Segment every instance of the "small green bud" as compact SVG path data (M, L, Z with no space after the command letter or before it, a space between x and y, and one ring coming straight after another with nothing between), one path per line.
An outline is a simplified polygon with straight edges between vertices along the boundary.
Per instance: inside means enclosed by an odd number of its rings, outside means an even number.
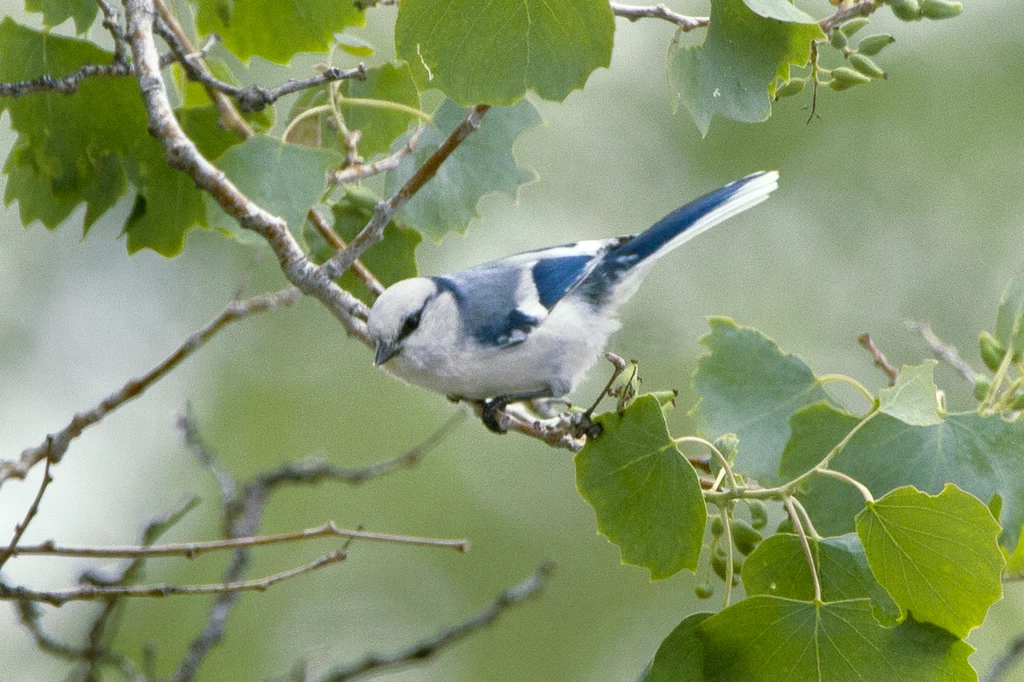
M983 331L979 337L979 347L981 356L986 366L993 372L997 371L1004 358L1006 351L995 337L987 331Z
M974 386L974 394L977 400L980 401L984 400L991 388L992 382L987 376L977 376Z
M714 593L714 587L710 581L706 581L695 586L694 591L695 594L699 599L704 600L711 598Z
M724 522L720 516L716 516L712 519L711 528L711 532L714 537L720 537L724 531Z
M719 550L713 552L710 559L710 564L714 572L722 581L726 581L727 571L727 558L724 552Z
M895 41L894 36L883 34L877 34L868 36L861 40L857 47L858 53L865 56L873 56L879 53L883 49Z
M832 80L829 85L837 90L846 89L856 85L869 83L872 79L849 67L839 67L831 70Z
M787 516L778 525L776 529L776 533L782 533L795 534L795 528L791 518Z
M842 25L841 30L847 37L851 37L861 29L870 23L868 18L862 17L858 17L847 22Z
M765 527L768 521L768 515L766 506L758 500L752 500L748 503L751 520L751 525L754 529L759 530Z
M745 556L750 554L762 540L762 535L744 521L738 519L733 522L731 529L733 540L735 546L739 552Z
M920 9L925 17L934 20L950 18L957 16L962 12L962 2L951 2L947 0L920 0Z
M795 79L787 83L776 89L775 94L776 99L792 96L799 94L802 90L806 81L803 79Z
M887 78L887 74L881 69L868 57L858 54L854 54L849 57L850 64L859 72L871 78Z
M733 433L726 433L714 440L713 444L725 458L730 463L734 461L738 451L738 436Z
M830 37L830 43L835 49L840 50L844 49L847 45L847 38L846 34L839 30L833 30Z
M918 0L893 0L891 7L893 12L896 17L904 21L909 21L920 20L923 16L921 8Z

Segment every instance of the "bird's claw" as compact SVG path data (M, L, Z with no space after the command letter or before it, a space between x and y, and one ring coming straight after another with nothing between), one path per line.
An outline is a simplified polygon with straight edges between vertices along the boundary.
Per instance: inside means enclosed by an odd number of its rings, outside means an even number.
M589 439L599 437L603 432L603 426L599 423L592 421L590 411L581 413L573 414L570 420L570 424L573 436L577 438L581 438L585 436Z
M509 423L509 418L505 411L507 405L506 401L499 399L490 399L482 401L482 412L481 417L484 425L491 431L498 434L503 434L508 431Z

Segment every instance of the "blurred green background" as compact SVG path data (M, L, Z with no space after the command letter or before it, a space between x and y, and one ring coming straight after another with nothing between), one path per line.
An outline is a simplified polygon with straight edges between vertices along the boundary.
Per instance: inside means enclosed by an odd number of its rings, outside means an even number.
M683 202L757 169L778 168L781 188L770 201L694 242L662 263L623 314L624 326L609 349L640 362L646 389L679 388L679 407L669 418L675 434L692 431L690 379L708 315L727 315L764 331L821 372L846 372L877 389L883 380L855 339L867 330L894 362L915 362L927 354L904 320L925 319L975 363L977 331L992 326L999 293L1024 260L1024 40L1016 1L976 0L956 20L903 25L881 10L872 25L898 37L879 59L891 79L819 99L820 119L807 124L809 94L778 103L768 124L743 125L717 119L703 141L684 112L673 116L665 89L664 56L673 28L662 21L619 22L613 63L562 104L536 102L548 124L521 137L517 157L540 175L517 199L489 196L467 235L420 247L423 271L437 273L527 248L638 231ZM281 492L270 505L263 530L281 533L333 520L378 531L471 539L471 553L357 543L348 562L244 598L230 619L227 640L210 655L200 680L263 679L307 660L314 672L374 650L397 649L484 608L501 588L526 578L541 560L553 559L559 567L543 597L507 614L500 623L422 665L391 676L396 680L631 680L682 616L721 603L698 604L688 572L652 585L645 570L620 565L618 550L595 532L594 514L576 493L571 456L518 436L496 437L471 420L418 466L355 489L335 485ZM319 304L308 302L233 326L153 390L86 433L71 449L27 538L82 543L133 543L143 523L194 493L205 501L168 539L213 538L217 532L217 487L181 444L174 417L190 401L205 437L227 468L240 477L321 451L335 464L358 465L397 455L427 436L456 409L443 398L401 384L373 368L367 350L349 339ZM53 233L20 225L15 206L0 215L0 457L9 459L159 360L222 309L257 252L202 230L191 232L184 255L170 262L147 252L127 258L118 227L131 204L125 200L82 241L79 215ZM203 623L210 598L132 601L118 645L131 656L154 644L160 672L168 673ZM27 681L61 679L67 666L38 651L7 606L0 611L0 677ZM983 672L1024 627L1024 587L1012 584L970 641L978 650L971 661ZM66 586L88 562L23 558L6 566L5 578L41 587ZM216 581L226 556L150 562L149 581ZM257 551L252 576L286 569L330 550L325 542ZM0 528L11 529L35 494L40 470L24 484L7 484L0 495ZM44 623L54 634L75 639L93 606L69 606L47 614ZM394 9L371 10L367 35L386 58ZM953 408L970 406L963 381L943 366L938 375ZM284 284L270 257L259 262L250 292ZM584 403L606 378L600 365L577 395ZM4 13L29 23L18 0L0 0ZM254 65L264 84L285 77L278 67ZM707 13L707 4L677 1L668 5L689 14ZM13 142L7 118L0 119L0 156ZM816 16L830 11L824 0L801 3ZM306 74L314 58L298 61Z

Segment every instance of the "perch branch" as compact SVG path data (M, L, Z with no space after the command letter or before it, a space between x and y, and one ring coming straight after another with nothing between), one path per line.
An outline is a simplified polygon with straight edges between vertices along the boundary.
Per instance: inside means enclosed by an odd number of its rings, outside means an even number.
M689 31L709 25L709 17L690 17L679 14L671 10L662 4L651 6L634 6L611 2L611 9L616 16L624 17L633 23L643 18L653 18L666 20L677 25L684 31Z
M858 342L871 353L874 361L874 365L882 369L888 376L890 386L894 385L899 375L899 370L890 363L886 357L873 341L869 333L865 332L858 336Z
M906 325L908 329L918 332L937 358L952 366L972 385L977 382L978 376L966 361L962 359L956 347L946 343L939 339L927 322L907 321Z

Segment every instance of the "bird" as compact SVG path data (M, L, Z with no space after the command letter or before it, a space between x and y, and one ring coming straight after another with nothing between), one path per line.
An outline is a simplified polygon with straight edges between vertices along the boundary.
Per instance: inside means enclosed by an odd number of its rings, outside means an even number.
M441 275L406 278L387 287L374 302L367 318L367 331L375 349L374 363L404 381L440 393L453 400L480 403L484 424L493 431L503 432L500 415L510 403L549 398L560 399L569 394L601 355L611 335L620 328L617 310L634 295L656 261L696 236L765 200L778 186L778 172L759 172L746 176L673 211L640 234L577 242L525 252Z

